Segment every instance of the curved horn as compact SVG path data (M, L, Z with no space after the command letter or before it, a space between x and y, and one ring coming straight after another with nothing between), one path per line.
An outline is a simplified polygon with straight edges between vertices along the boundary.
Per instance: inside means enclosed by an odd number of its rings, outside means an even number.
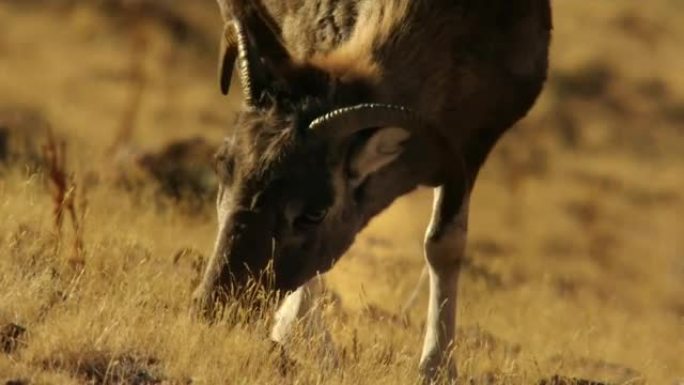
M227 20L228 8L232 14L232 27L227 23L224 38L226 47L222 47L221 83L222 91L226 93L230 84L230 72L237 57L240 78L244 94L248 105L255 106L259 103L263 93L283 78L282 69L289 67L292 61L288 51L280 40L277 25L269 16L262 6L250 0L235 0L229 1L219 0L222 14Z
M226 23L221 41L218 68L218 75L221 92L225 95L227 95L231 85L231 79L234 67L238 54L238 40L235 30L230 23Z
M241 23L235 20L234 25L236 35L238 55L237 56L239 76L242 86L245 99L248 105L254 105L259 95L252 85L252 81L250 61L255 60L250 58L250 49L248 43L248 38L246 35Z
M330 112L312 121L309 127L311 130L322 131L326 134L338 137L346 137L364 129L375 127L395 126L404 128L410 131L414 131L420 127L424 126L426 123L416 112L406 107L396 105L373 103L366 103L348 107L341 108Z

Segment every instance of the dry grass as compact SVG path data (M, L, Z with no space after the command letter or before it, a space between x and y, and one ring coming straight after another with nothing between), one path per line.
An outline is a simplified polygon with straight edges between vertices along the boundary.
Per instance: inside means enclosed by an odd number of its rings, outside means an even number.
M156 17L146 16L134 32L115 14L87 5L41 8L20 2L0 2L0 106L28 106L42 113L68 145L68 157L58 169L66 171L61 199L51 188L49 178L17 164L0 169L0 342L0 381L34 384L402 384L415 382L422 335L425 292L405 323L397 314L421 272L421 236L428 217L430 192L422 190L398 201L393 208L373 222L327 278L343 306L328 306L325 315L340 353L340 370L330 370L313 352L317 339L296 338L288 362L267 342L268 316L260 320L231 308L222 321L209 325L188 316L190 294L216 232L209 206L197 216L158 196L154 186L144 185L132 192L116 186L112 176L122 162L107 150L124 142L132 152L200 134L214 142L227 132L238 95L222 98L216 85L213 52L193 39L179 41L178 33ZM680 69L684 58L684 6L675 0L603 2L557 1L551 82L532 114L498 146L479 180L474 197L468 263L461 282L456 355L463 384L535 384L556 374L618 384L673 384L684 379L684 192L684 72ZM62 210L72 180L87 190L87 210L73 201L76 234L55 232L53 210ZM74 264L71 243L80 236L79 263ZM219 30L217 17L198 23ZM144 53L130 47L144 35ZM194 24L203 14L188 12Z

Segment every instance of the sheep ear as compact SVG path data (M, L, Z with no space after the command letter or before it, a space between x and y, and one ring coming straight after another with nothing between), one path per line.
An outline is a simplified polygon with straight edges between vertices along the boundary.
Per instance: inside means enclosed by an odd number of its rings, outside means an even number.
M388 127L380 129L371 135L359 148L352 152L349 164L350 181L352 185L357 186L363 183L368 176L378 171L398 158L404 150L403 144L410 136L409 131L398 127Z
M238 43L234 28L229 23L225 23L221 40L218 67L218 75L221 92L225 95L229 93L234 68L238 53Z

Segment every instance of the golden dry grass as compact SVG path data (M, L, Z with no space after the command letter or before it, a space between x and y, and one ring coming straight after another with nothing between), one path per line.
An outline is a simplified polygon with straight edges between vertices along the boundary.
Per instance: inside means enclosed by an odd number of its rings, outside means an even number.
M7 353L0 353L0 381L21 379L30 384L132 383L205 384L415 384L427 295L423 291L407 322L396 316L422 270L421 237L429 215L430 191L421 190L403 199L374 221L327 278L331 288L341 297L341 308L328 307L325 316L342 357L339 370L328 370L312 351L317 339L296 338L291 354L296 362L283 374L282 360L267 342L268 317L251 323L240 311L211 326L188 316L189 297L197 276L198 261L210 252L215 230L210 208L195 216L159 197L149 185L132 193L111 184L111 175L118 165L108 150L125 124L134 127L131 146L154 148L173 139L199 135L218 141L228 130L239 94L221 98L216 84L213 53L201 40L219 20L199 11L187 14L202 24L198 38L179 43L157 19L145 19L134 27L92 5L45 7L0 1L0 108L29 107L44 115L67 144L70 168L86 195L83 256L73 254L70 226L57 236L53 225L51 193L46 178L17 164L0 172L0 327L14 322L27 330ZM460 285L456 358L463 383L486 384L533 384L557 374L619 384L674 384L684 379L684 73L684 5L676 0L597 2L556 0L551 82L532 114L501 142L483 171L474 193L468 261ZM142 75L139 115L125 119ZM131 53L136 44L143 44L143 52Z

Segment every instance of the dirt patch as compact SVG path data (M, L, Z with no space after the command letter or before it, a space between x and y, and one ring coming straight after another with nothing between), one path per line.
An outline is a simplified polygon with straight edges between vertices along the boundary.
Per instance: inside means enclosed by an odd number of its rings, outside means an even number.
M177 199L184 198L206 200L215 192L217 183L213 170L213 158L217 148L200 137L189 139L171 142L159 150L145 153L138 157L137 162L158 184L163 193Z
M544 379L539 382L539 385L610 385L610 384L602 382L590 380L575 378L570 378L556 375L548 379Z
M621 364L602 360L585 357L581 357L561 356L559 355L551 358L552 363L562 364L564 368L586 378L598 378L607 379L611 382L601 383L603 382L548 382L547 385L566 384L599 385L604 384L606 385L614 383L621 384L625 383L634 384L645 384L644 377L639 371ZM562 380L578 380L575 378L568 378L555 376Z
M18 379L14 380L9 380L5 382L5 385L27 385L29 384L28 380L21 379Z
M93 385L111 385L115 384L138 385L149 385L162 384L163 378L156 367L159 363L158 359L130 354L113 354L105 352L97 351L93 352L83 352L68 354L61 354L57 357L44 362L43 366L49 370L64 371Z
M205 206L209 202L213 202L213 197L217 190L218 182L214 170L214 155L217 147L200 137L194 137L172 141L156 149L140 151L124 147L115 154L116 164L114 180L117 185L128 191L139 191L145 186L152 186L159 197L169 199L174 203L183 203L181 205L194 211Z

